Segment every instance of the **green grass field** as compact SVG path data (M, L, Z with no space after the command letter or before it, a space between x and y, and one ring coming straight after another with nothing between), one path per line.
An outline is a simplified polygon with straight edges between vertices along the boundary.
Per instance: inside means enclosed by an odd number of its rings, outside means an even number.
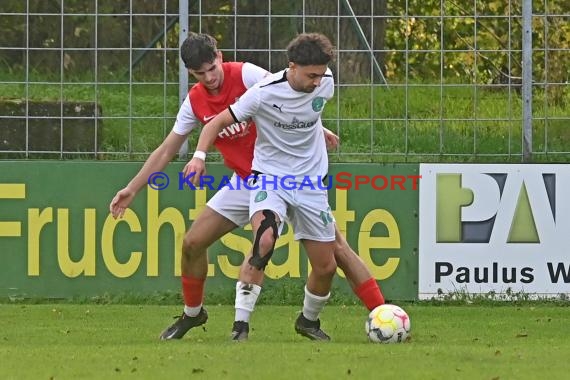
M229 332L233 318L233 306L208 306L210 317L205 331L199 328L191 331L183 340L162 342L157 339L160 332L180 310L180 306L65 304L2 304L0 308L0 379L111 379L115 378L150 379L196 378L213 379L338 379L565 379L568 375L568 358L570 354L570 315L566 307L538 304L519 305L441 306L422 304L403 305L412 320L412 337L409 343L386 345L368 343L364 333L365 310L360 306L327 306L322 316L322 327L334 338L331 343L311 342L295 334L292 324L300 307L259 305L253 316L249 342L236 343L229 340Z

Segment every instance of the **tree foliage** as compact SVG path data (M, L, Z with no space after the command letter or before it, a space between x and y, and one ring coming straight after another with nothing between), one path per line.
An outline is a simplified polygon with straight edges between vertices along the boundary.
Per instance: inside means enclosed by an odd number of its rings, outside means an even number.
M522 69L522 0L477 2L470 0L427 0L419 2L400 0L302 0L280 1L212 0L205 2L190 1L190 30L210 33L218 39L227 59L251 61L275 71L286 65L285 46L291 37L302 31L321 31L332 39L340 52L335 69L341 82L353 83L373 81L380 84L386 76L388 81L419 80L426 82L449 81L473 84L520 84ZM156 74L156 68L165 65L167 73L175 79L178 66L177 1L127 0L32 0L26 3L19 0L2 0L0 23L0 46L11 48L0 50L0 68L10 72L22 71L27 64L31 72L58 75L62 72L67 79L86 75L102 80L120 78L132 68L134 77L142 81ZM549 83L554 101L562 97L556 94L568 80L567 64L570 54L570 25L567 21L570 8L566 0L548 0L544 2L533 2L533 76L536 83Z

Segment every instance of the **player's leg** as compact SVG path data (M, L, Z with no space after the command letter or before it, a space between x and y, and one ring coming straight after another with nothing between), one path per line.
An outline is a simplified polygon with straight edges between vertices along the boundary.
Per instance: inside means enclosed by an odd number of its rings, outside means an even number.
M251 257L251 250L250 254L246 257L240 268L238 280L236 284L235 303L235 316L231 334L232 340L241 341L248 339L250 316L254 309L258 298L262 289L264 274L249 264L249 260ZM240 216L239 220L235 219L241 227L250 222L249 203L250 205L250 191L242 184L239 189L232 192L233 206L235 211L233 215L237 215L238 211Z
M252 256L251 251L241 265L238 280L236 284L235 303L235 308L234 323L232 329L232 340L241 341L248 339L250 317L255 308L258 298L261 292L265 273L252 266L249 262Z
M353 291L366 307L371 310L385 302L384 297L376 281L368 268L363 261L352 249L336 225L335 232L335 247L334 254L338 267L344 272L345 276Z
M204 285L206 280L208 263L207 248L216 241L242 223L242 215L233 208L231 189L226 187L222 189L215 194L204 209L194 221L184 237L182 249L181 266L182 275L181 279L184 302L184 311L175 323L162 332L159 339L181 339L190 328L204 324L207 320L207 312L202 306L204 295Z
M303 310L295 322L295 328L298 333L313 340L330 340L329 336L320 328L319 314L324 307L330 295L332 280L336 271L336 263L334 258L335 236L335 223L328 202L327 192L314 190L299 190L296 194L290 214L290 219L296 240L301 240L304 246L310 261L312 269L306 283Z
M236 286L235 311L234 324L232 330L232 339L238 341L247 339L249 330L249 321L260 293L264 277L264 270L273 252L276 241L282 229L284 215L286 211L286 205L275 191L267 190L253 191L249 195L250 199L249 208L253 233L253 242L250 254L243 263L240 269L239 281Z
M278 237L279 225L279 216L270 210L261 210L253 214L251 221L254 236L252 248L249 258L244 261L240 270L240 279L236 286L235 313L234 323L232 329L232 339L236 341L242 341L248 339L249 327L249 321L260 293L264 275L264 270L273 252L276 241Z
M311 273L309 274L306 286L309 291L313 294L321 297L329 295L334 275L337 267L334 258L334 242L324 242L308 240L302 240L303 245L307 253L307 255L311 264Z
M337 268L334 256L334 242L324 242L308 240L301 240L311 264L311 271L308 277L305 289L305 293L302 312L297 319L295 324L295 328L298 333L313 340L323 340L327 341L331 339L320 327L320 322L319 315L329 298L333 278Z
M223 236L237 227L235 223L207 205L199 215L185 235L183 242L181 261L182 282L183 294L185 302L185 310L186 314L191 315L199 311L202 305L204 284L207 276L208 263L207 248Z

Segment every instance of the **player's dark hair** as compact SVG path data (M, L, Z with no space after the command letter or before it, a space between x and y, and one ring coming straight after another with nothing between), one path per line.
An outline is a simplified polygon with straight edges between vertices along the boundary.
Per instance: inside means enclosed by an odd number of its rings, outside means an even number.
M204 64L213 62L216 57L217 51L217 42L213 37L207 34L198 34L191 31L188 36L184 41L180 48L180 54L186 68L189 69L198 70Z
M334 48L330 40L325 35L318 33L304 33L299 35L289 43L287 49L288 61L304 66L313 65L326 65L333 59L334 53Z

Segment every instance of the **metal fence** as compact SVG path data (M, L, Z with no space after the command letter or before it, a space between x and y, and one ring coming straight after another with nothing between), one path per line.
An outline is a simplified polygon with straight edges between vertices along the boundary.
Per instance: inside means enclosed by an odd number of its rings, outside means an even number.
M411 1L351 0L178 1L110 0L75 1L6 0L0 4L0 133L0 158L37 158L144 159L170 131L180 104L192 82L178 58L178 47L189 31L210 33L218 39L226 60L247 60L276 72L286 66L285 45L296 33L320 31L328 35L338 49L333 69L337 85L335 98L326 106L325 125L341 136L341 146L330 155L333 161L563 161L570 159L570 94L568 67L570 63L570 5L563 1L512 0L501 2L429 0L419 5Z

